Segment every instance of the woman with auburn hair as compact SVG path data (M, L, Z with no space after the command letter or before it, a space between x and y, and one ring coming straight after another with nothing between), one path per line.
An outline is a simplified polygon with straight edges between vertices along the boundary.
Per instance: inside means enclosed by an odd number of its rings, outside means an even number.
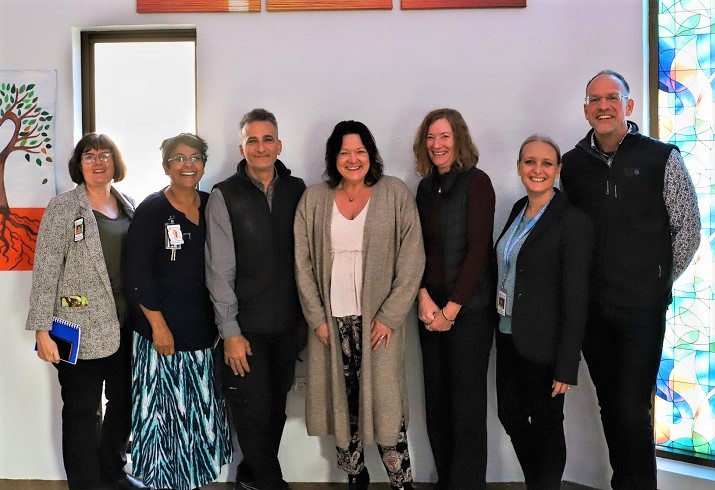
M464 119L458 111L444 108L433 111L426 115L417 132L413 146L417 170L423 178L418 186L417 203L423 232L426 256L426 266L418 296L419 337L422 349L428 434L437 471L438 480L435 488L447 490L471 490L485 488L487 453L487 371L496 318L493 309L495 270L492 242L495 196L489 177L476 167L479 155Z

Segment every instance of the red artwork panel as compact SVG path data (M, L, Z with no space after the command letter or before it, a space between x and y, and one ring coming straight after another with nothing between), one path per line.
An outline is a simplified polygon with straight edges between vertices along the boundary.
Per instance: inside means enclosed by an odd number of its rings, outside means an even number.
M522 7L526 7L526 0L401 0L401 7L403 10L414 9L436 9L459 8L477 8Z
M178 12L260 12L261 8L260 0L137 0L137 13Z
M45 208L13 208L8 210L7 214L0 213L0 228L8 230L14 239L8 241L5 246L0 247L0 271L29 271L33 268L35 245L35 238L38 232L40 222Z
M317 10L372 10L377 9L392 10L392 0L267 0L267 11L294 11Z

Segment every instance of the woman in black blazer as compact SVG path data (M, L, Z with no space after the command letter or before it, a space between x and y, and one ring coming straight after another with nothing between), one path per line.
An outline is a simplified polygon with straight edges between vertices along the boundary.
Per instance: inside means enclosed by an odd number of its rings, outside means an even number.
M592 225L588 217L570 204L564 195L553 187L561 168L561 155L557 144L546 136L532 135L520 147L517 171L528 194L515 204L496 246L499 275L497 297L497 305L500 321L497 336L497 393L499 418L510 437L523 471L528 489L558 489L565 465L566 453L563 425L564 394L576 383L588 303L588 279L593 243Z

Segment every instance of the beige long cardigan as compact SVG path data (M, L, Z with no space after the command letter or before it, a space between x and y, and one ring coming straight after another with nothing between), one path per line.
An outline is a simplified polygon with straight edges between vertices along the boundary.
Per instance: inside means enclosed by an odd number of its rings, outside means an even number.
M384 445L395 445L403 418L408 423L408 406L404 365L406 317L413 304L422 278L425 260L421 227L414 198L404 183L396 177L384 176L373 186L365 223L363 243L362 340L362 364L360 378L359 428L364 444L375 442ZM295 221L296 278L302 307L309 327L306 404L306 424L309 435L335 435L337 447L347 449L350 437L346 390L339 336L336 324L331 314L330 289L332 265L331 242L331 219L335 190L322 183L310 187L304 194L298 206ZM389 349L372 350L370 325L375 317L394 331ZM325 347L312 330L326 321L329 325L330 347Z

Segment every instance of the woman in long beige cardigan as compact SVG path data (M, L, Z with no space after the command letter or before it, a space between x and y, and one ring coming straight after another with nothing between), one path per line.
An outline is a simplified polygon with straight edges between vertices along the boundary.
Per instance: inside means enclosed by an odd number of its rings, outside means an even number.
M309 187L299 203L295 221L296 275L303 310L309 326L306 422L309 435L335 435L339 467L348 472L350 489L368 488L369 476L364 466L363 445L376 441L393 489L411 489L412 476L405 432L409 420L404 365L406 317L414 302L424 268L424 252L420 223L414 199L408 188L397 178L383 175L382 161L371 133L363 123L345 120L336 126L326 145L325 182Z

